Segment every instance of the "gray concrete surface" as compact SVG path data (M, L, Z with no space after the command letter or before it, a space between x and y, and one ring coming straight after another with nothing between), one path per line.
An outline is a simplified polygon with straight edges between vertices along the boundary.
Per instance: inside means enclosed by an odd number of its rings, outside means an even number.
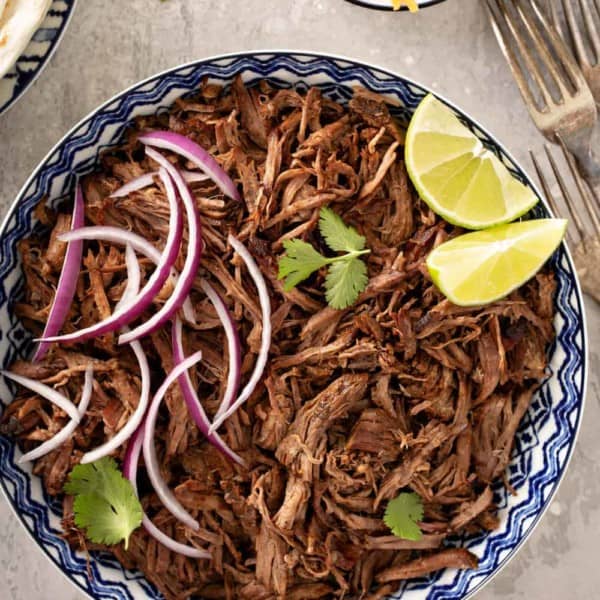
M340 0L105 0L80 0L70 28L50 65L26 96L7 114L0 117L0 210L3 214L32 169L69 127L114 93L151 74L189 60L231 51L271 48L307 49L342 54L378 64L419 80L453 100L489 128L529 169L528 149L541 149L543 141L530 121L488 25L483 0L452 0L416 15L381 13L360 8ZM569 471L559 493L544 520L512 563L477 597L482 600L592 600L600 597L600 570L596 561L600 522L600 386L598 372L600 349L600 309L589 299L588 306L592 372L582 433ZM83 598L44 557L21 528L5 503L0 501L0 598L9 600L77 600Z

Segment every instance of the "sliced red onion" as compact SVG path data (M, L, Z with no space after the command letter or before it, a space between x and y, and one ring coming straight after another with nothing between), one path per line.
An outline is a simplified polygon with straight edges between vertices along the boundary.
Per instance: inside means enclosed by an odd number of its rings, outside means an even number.
M126 196L133 192L150 186L154 184L154 178L157 174L157 172L149 172L134 178L123 185L110 195L111 198L118 198Z
M115 311L119 310L122 306L125 306L132 302L139 292L141 281L141 273L138 260L133 247L127 243L125 253L125 260L127 271L127 279L126 286L121 298L115 306Z
M65 412L70 417L78 423L80 422L80 416L76 406L70 399L63 395L53 388L37 380L26 377L7 371L1 370L0 373L6 377L14 381L24 387L36 393L57 406Z
M123 344L150 334L169 320L182 305L192 288L199 267L202 251L201 226L196 203L180 173L170 162L159 153L150 148L146 148L147 155L154 159L160 166L164 168L172 179L176 186L185 208L188 224L188 238L186 258L177 283L171 295L160 309L150 318L129 332L122 334L119 338L119 343Z
M17 462L20 464L25 462L37 460L59 447L69 439L79 424L79 421L71 419L68 424L50 439L44 442L31 451L23 455ZM80 419L84 417L91 399L93 386L93 368L91 365L86 368L85 375L84 384L80 401L77 410Z
M223 192L227 196L239 201L241 197L235 185L231 179L219 164L207 151L187 137L171 131L155 131L144 134L138 138L140 142L150 146L169 150L182 156L197 166L212 179Z
M155 176L158 176L158 172L153 172L149 173L146 173L131 180L111 194L110 197L114 198L118 198L126 196L131 193L152 185L153 185ZM182 170L182 174L186 182L191 183L200 182L209 179L208 175L196 171Z
M136 431L140 426L144 418L150 399L151 375L147 358L143 350L141 345L138 341L134 341L130 345L136 356L139 365L141 377L141 389L138 405L126 424L108 441L94 449L84 454L81 460L82 464L90 463L109 455L127 441Z
M82 464L90 463L110 454L124 443L141 427L150 398L151 376L147 358L139 342L133 341L130 345L136 356L140 368L141 384L140 397L136 409L126 424L114 437L95 449L84 454L81 460ZM127 286L122 298L121 303L127 296L133 298L138 294L141 279L139 264L132 247L128 244L126 248L127 280Z
M233 403L238 393L241 380L241 347L237 328L228 309L223 300L210 284L206 281L202 279L201 287L213 305L222 324L225 332L228 343L229 367L227 383L224 395L218 410L215 416L215 419L219 418Z
M206 551L182 544L168 536L155 526L147 515L143 512L142 524L149 534L153 537L160 543L172 551L192 558L203 559L207 559L211 558L211 554ZM144 433L144 426L141 425L130 440L126 452L123 465L123 474L131 483L135 491L138 496L137 481L137 471L139 462L139 458L142 448Z
M161 252L147 240L141 236L133 232L116 227L110 226L90 226L88 227L83 227L74 232L66 232L58 237L59 240L68 242L75 239L88 240L101 240L120 245L125 244L129 244L138 252L145 255L149 259L157 265L161 262ZM189 298L187 298L183 305L183 312L186 319L191 323L195 323L195 312ZM171 279L175 287L178 277L174 268L171 273Z
M215 419L210 429L211 434L248 399L253 392L261 378L268 359L271 341L271 305L267 286L261 271L250 253L242 243L230 234L227 240L245 263L258 291L262 315L262 327L261 344L254 369L249 380L235 401L222 415Z
M74 232L68 232L61 234L58 238L59 240L69 242L75 239L82 240L100 240L120 245L130 244L134 250L144 255L155 263L160 262L161 252L147 240L141 236L131 231L112 226L86 226Z
M74 240L68 243L61 272L52 304L42 337L47 338L58 334L62 328L66 319L74 297L81 265L83 245L82 240ZM84 198L81 186L78 182L76 188L73 212L71 222L71 231L76 230L84 226L85 212ZM38 362L45 356L51 344L47 342L40 342L33 357L33 362Z
M172 369L155 394L148 410L144 427L143 452L148 475L155 491L169 512L184 524L194 530L199 530L199 525L180 503L176 498L161 475L154 440L156 421L162 400L169 386L202 358L202 354L199 350Z
M150 306L168 278L179 253L183 231L183 219L176 193L170 179L162 168L159 173L166 189L169 202L170 216L169 231L163 252L156 268L139 294L128 303L124 304L109 317L98 323L70 334L45 339L49 341L62 342L74 341L78 342L112 332L125 326L138 317ZM184 300L187 295L189 290L186 290ZM133 337L126 341L132 341Z
M178 379L180 387L189 411L195 423L211 444L229 458L239 464L245 464L242 458L231 449L227 445L216 432L209 434L210 422L198 397L195 389L191 381L189 374L186 369ZM172 335L173 359L175 366L183 363L185 359L183 344L182 325L181 320L177 316L173 324Z

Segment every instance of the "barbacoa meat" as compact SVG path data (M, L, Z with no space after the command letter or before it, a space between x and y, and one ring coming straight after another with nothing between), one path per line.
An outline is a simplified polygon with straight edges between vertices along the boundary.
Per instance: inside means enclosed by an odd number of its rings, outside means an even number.
M177 386L171 387L157 422L156 442L163 473L175 494L201 525L197 532L188 531L170 515L140 477L142 504L157 526L181 542L211 548L212 560L197 561L171 553L140 529L133 534L128 552L121 546L108 548L125 567L141 569L167 598L281 600L384 598L401 581L445 568L476 568L478 559L466 550L444 546L448 535L492 529L498 525L492 489L502 481L520 422L547 368L546 351L552 340L554 275L548 268L504 300L479 308L457 308L442 296L429 279L424 260L432 249L461 231L435 216L412 189L401 157L404 131L382 97L359 89L348 106L339 105L314 88L302 93L261 82L250 89L238 78L229 92L206 81L192 98L179 99L166 115L139 117L120 147L103 153L98 171L85 178L86 222L129 228L162 248L168 232L168 204L160 182L119 199L109 195L124 183L155 168L136 139L141 131L171 128L207 147L244 193L242 203L231 201L209 180L192 184L203 226L205 248L200 276L209 279L226 301L241 333L244 381L252 370L260 342L260 308L254 286L226 243L228 231L236 232L254 255L268 283L273 309L271 354L266 374L250 399L222 428L223 439L247 461L247 468L232 464L205 442L191 420ZM54 346L40 365L18 360L12 370L51 384L78 403L86 364L93 362L96 377L91 405L71 441L34 464L48 493L60 496L66 476L84 452L113 436L136 407L141 382L135 357L110 335L73 346ZM317 227L321 206L330 206L367 239L369 285L354 306L341 312L327 307L320 272L286 294L276 274L283 240L299 237L327 253ZM15 311L35 336L42 333L66 249L56 236L70 226L70 205L55 213L39 207L49 232L20 242L26 289ZM68 332L92 324L113 311L127 281L123 247L91 241L86 243L76 296L64 328ZM189 372L209 415L214 414L224 393L228 361L224 334L215 311L196 285L192 293L198 324L184 327L186 353L202 349L204 360ZM56 434L69 418L33 393L20 392L2 416L1 433L14 436L25 451ZM416 542L393 537L381 518L388 500L407 490L419 493L424 503L423 538ZM172 365L169 327L143 340L157 386ZM64 535L75 548L96 549L73 524L72 498L64 497ZM154 266L140 258L144 282ZM160 305L170 292L167 285L154 301Z

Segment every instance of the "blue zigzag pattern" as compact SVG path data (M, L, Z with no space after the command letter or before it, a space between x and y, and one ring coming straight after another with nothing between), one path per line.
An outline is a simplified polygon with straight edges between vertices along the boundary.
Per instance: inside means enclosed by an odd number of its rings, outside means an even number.
M0 107L0 115L7 110L21 97L40 74L56 49L69 22L75 7L76 0L55 0L49 10L47 17L33 37L34 44L29 45L16 63L15 67L5 77L15 80L11 95ZM46 47L40 52L40 43L45 43Z
M26 351L29 341L22 327L12 316L11 306L22 290L16 244L35 227L32 209L45 194L56 202L73 188L75 176L92 170L101 150L117 143L134 117L165 109L179 96L192 92L206 75L216 82L227 84L240 72L248 82L265 77L282 86L319 85L328 96L346 102L357 84L386 95L397 102L396 117L406 121L427 91L417 84L384 71L345 59L295 53L259 53L234 55L197 62L159 75L139 84L108 102L74 128L42 162L26 185L4 223L0 235L2 262L0 266L0 365L6 365ZM470 548L481 558L478 571L449 570L403 584L391 598L398 600L445 600L469 597L481 588L515 553L541 517L561 479L572 451L582 412L586 365L586 348L582 303L570 258L563 247L554 259L559 285L556 327L559 334L552 352L551 375L536 397L519 431L508 476L519 495L510 497L502 485L495 488L502 523L499 530L490 534L458 538L452 543ZM14 464L14 444L0 437L0 483L16 513L42 549L75 584L94 598L117 600L144 598L160 599L160 594L138 573L126 572L111 556L100 554L92 564L92 576L88 578L86 557L73 552L60 537L60 506L45 494L38 478L32 477L30 471ZM531 185L526 175L485 130L457 111L462 120L495 152L519 179ZM10 401L11 392L4 384L0 384L0 397L4 406ZM535 217L549 214L540 204L532 213Z

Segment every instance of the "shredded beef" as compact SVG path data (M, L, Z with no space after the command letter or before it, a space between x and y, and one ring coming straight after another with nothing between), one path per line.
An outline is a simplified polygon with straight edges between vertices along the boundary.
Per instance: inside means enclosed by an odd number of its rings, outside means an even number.
M206 277L224 298L241 334L244 383L252 370L261 341L260 305L252 282L226 242L229 231L236 232L254 255L267 281L273 307L271 352L265 375L247 403L221 429L222 438L245 459L246 466L232 464L204 440L190 418L177 385L170 389L156 425L156 441L163 474L179 500L200 524L199 531L187 530L167 512L141 476L141 503L158 527L180 542L211 550L212 559L199 561L170 553L141 528L133 534L128 551L122 545L108 548L125 567L141 569L167 598L287 599L380 598L394 591L394 583L445 568L477 568L477 558L466 550L444 546L448 535L492 529L498 525L492 488L500 483L510 460L515 434L547 367L546 351L553 338L554 274L547 268L504 300L484 307L462 308L452 305L431 283L425 264L429 251L461 231L435 216L412 189L402 158L403 131L383 97L359 89L347 108L312 88L305 93L276 89L264 81L250 88L237 78L229 91L205 81L194 97L178 99L168 114L139 117L120 147L104 152L98 170L84 179L87 223L130 228L162 249L168 232L168 203L160 182L117 199L109 196L122 184L155 168L136 139L141 131L171 128L206 146L243 192L243 203L227 199L210 179L190 185L202 220L205 246L201 269L191 296L198 322L184 326L185 352L202 350L204 359L189 373L209 416L215 413L224 394L228 366L227 345L219 319L198 285ZM61 495L65 478L84 453L118 432L137 405L141 383L134 355L108 335L73 346L54 346L40 364L16 361L12 370L48 383L79 403L85 366L94 363L95 384L89 409L71 440L34 464L49 495ZM366 258L369 284L354 306L341 312L328 307L323 291L324 273L320 271L286 294L276 276L283 240L299 237L327 253L317 225L321 206L329 206L364 235L371 252ZM15 311L35 336L40 334L52 301L66 247L56 237L70 225L70 205L40 213L49 231L20 242L26 292ZM76 295L63 330L69 333L111 314L126 284L124 247L87 241ZM67 421L66 414L31 392L21 392L3 414L0 429L27 450L55 434ZM421 541L393 537L382 518L388 500L407 490L419 493L424 505ZM169 326L142 341L150 362L155 390L172 365ZM73 522L72 498L64 497L64 536L77 548L106 550L88 542ZM145 316L152 314L171 292L167 284ZM143 282L152 274L153 265L140 257ZM194 167L172 155L182 168Z

